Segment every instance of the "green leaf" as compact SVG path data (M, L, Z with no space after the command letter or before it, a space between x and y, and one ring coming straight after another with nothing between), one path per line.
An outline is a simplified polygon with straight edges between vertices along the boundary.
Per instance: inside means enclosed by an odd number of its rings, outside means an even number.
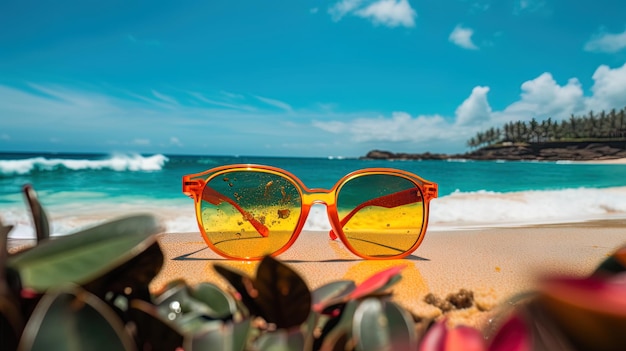
M262 312L255 299L257 295L257 291L254 287L253 280L248 276L246 274L218 264L214 264L215 271L228 281L233 288L239 293L238 299L245 305L251 315L257 316L261 316Z
M14 272L7 270L6 263L8 256L7 247L8 235L13 226L5 226L0 219L0 335L2 335L3 345L8 349L17 349L18 339L24 326L24 321L20 310L20 306L15 289L9 283L9 275Z
M169 350L173 351L182 346L185 337L177 330L173 324L161 318L161 317L155 306L143 300L131 300L128 315L135 324L136 330L136 334L140 347L146 350Z
M304 349L304 336L299 328L292 328L291 330L281 329L274 331L265 333L258 338L255 344L258 350L275 351L300 351Z
M231 318L237 311L237 306L232 296L226 293L214 284L206 282L199 284L190 290L189 292L191 296L200 302L204 303L211 311L209 314L211 318L218 319L222 319Z
M72 234L46 241L33 248L10 257L7 265L17 270L21 277L23 286L39 292L68 283L73 283L81 285L93 281L129 261L156 243L156 234L160 232L161 228L154 217L149 215L138 215L115 220Z
M319 349L323 351L338 350L345 350L345 343L349 341L352 337L352 330L353 318L358 304L358 300L349 300L345 305L339 317L339 321L329 330L325 327L320 338L316 342L316 346L321 344ZM318 347L314 348L318 349Z
M135 345L132 339L126 332L120 319L108 305L94 295L78 287L66 288L44 295L33 312L24 330L20 343L19 349L24 351L33 350L67 350L71 351L88 350L135 350Z
M290 268L270 256L265 256L257 268L256 278L253 279L242 273L220 265L215 265L214 269L231 284L240 295L240 299L248 309L252 315L264 318L269 323L274 323L277 328L288 328L301 325L307 318L311 310L311 294L304 280Z
M245 350L251 323L249 318L237 323L227 322L229 323L216 322L209 325L205 328L192 336L185 339L184 350L216 350L241 351Z
M392 350L417 350L417 335L415 322L409 312L392 301L384 301L384 312L387 319L387 328L389 332L391 345Z
M390 350L390 340L389 331L387 327L388 322L383 310L383 304L378 298L367 298L362 301L356 309L353 317L352 334L356 342L356 349L360 351Z
M305 282L297 273L287 266L270 256L265 256L257 268L257 276L253 283L256 289L258 294L255 300L262 313L261 315L267 322L276 324L277 328L289 328L301 325L307 318L311 311L311 294Z
M338 281L334 281L319 287L311 292L312 298L313 310L318 312L323 311L326 307L335 303L341 300L355 289L356 286L354 282L350 280L340 280Z

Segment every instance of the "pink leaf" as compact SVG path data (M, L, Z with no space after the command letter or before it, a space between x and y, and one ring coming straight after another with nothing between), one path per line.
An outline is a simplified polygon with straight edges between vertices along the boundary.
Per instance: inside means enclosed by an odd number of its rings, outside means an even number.
M435 323L428 331L420 343L419 351L486 351L483 335L477 329L467 326L457 326L453 328L448 328L446 324L446 319L444 318Z
M514 314L502 325L492 340L488 351L526 351L531 350L530 333L523 319L518 315Z
M398 266L395 266L379 272L371 276L361 283L355 289L349 296L350 299L357 299L367 295L373 292L387 284L392 277L396 275L406 267L406 265L402 265Z

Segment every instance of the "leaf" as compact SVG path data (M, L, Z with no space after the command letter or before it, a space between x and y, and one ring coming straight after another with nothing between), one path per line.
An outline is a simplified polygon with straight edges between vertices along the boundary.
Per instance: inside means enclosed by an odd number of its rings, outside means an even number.
M20 304L16 292L9 282L10 276L12 272L6 267L6 263L8 256L7 246L8 242L8 235L13 226L5 226L0 219L0 335L2 335L3 345L8 349L17 349L18 340L24 326L24 321L20 309Z
M373 298L365 298L356 309L354 314L352 328L352 334L356 342L356 349L363 351L383 350L390 349L391 345L389 331L387 328L387 318L384 313L382 303L379 299Z
M546 350L573 351L577 349L572 346L572 340L567 337L562 329L544 307L539 304L536 299L517 307L515 312L526 323L526 327L528 331L528 343L531 345L529 349Z
M94 295L78 287L64 288L57 291L49 292L39 302L25 328L21 339L19 349L24 351L33 350L125 350L135 350L135 344L125 330L121 321L109 306Z
M228 281L233 288L239 293L239 298L248 310L251 315L260 316L262 312L255 299L258 294L253 285L253 280L245 274L215 263L214 267L215 271Z
M276 324L277 328L289 328L301 325L307 318L311 311L311 294L305 282L297 273L287 266L270 256L265 256L258 266L256 279L252 282L258 293L255 300L261 311L261 315L267 322Z
M151 298L149 288L149 284L159 272L163 264L164 258L163 253L157 241L128 261L82 286L88 290L103 298L109 293L116 295L123 295L128 301L134 299L141 299L149 302Z
M189 292L192 297L200 302L204 303L211 311L209 314L211 318L224 320L232 317L237 311L237 306L231 295L227 294L215 285L207 282L199 284L190 290Z
M339 321L331 328L327 329L325 326L321 336L316 340L314 348L323 351L344 350L346 349L345 344L351 339L353 319L358 303L356 300L349 300L345 305L339 317ZM334 317L331 321L337 320Z
M80 285L93 281L129 261L156 243L156 234L162 230L153 216L147 215L136 215L115 220L69 235L59 237L54 240L48 240L27 251L21 252L9 258L8 265L18 271L22 279L23 286L42 293L48 289L68 283L74 283ZM157 267L150 267L152 271ZM122 271L127 272L127 268Z
M391 350L417 350L417 334L415 322L409 312L398 305L390 301L385 301L384 306L384 312L387 318L387 327L390 333L391 345Z
M396 277L406 266L404 265L398 265L379 272L371 276L361 283L356 288L349 296L350 299L358 299L382 290L382 288L388 288L390 282L395 283L400 279Z
M357 350L380 350L384 349L393 350L417 350L417 346L416 327L411 316L405 311L397 305L389 301L382 301L377 298L366 298L360 303L355 312L353 319L353 336L357 344Z
M500 327L498 331L490 342L489 351L531 351L531 336L528 328L524 320L518 314L512 314Z
M251 324L250 319L246 319L237 323L227 322L229 323L216 322L194 335L186 338L183 347L186 350L218 350L243 351L247 342Z
M422 340L419 346L419 351L455 351L459 350L468 351L482 351L486 350L484 339L479 330L466 326L457 326L450 329L447 325L447 320L443 317L433 325L428 331Z
M626 271L626 246L619 249L601 263L593 274L594 276L603 275L608 275L622 272Z
M311 310L311 294L304 280L295 272L288 267L270 256L265 256L258 265L255 280L244 274L220 265L214 265L214 269L231 284L240 295L240 299L249 310L252 315L262 317L269 323L274 323L277 328L288 328L300 325L306 320Z
M304 336L300 329L296 328L290 329L292 330L280 329L274 331L265 333L259 337L255 343L258 350L285 351L300 351L304 349Z
M573 341L580 347L590 349L617 350L626 344L626 285L626 273L622 273L603 278L598 276L586 278L560 277L553 277L546 279L540 284L538 302Z
M340 280L331 282L319 287L311 292L313 309L314 311L319 312L323 311L326 307L335 303L341 300L353 291L356 287L355 283L350 280Z
M143 300L131 300L128 313L135 325L138 342L140 349L147 350L169 350L173 351L182 346L185 337L170 323L161 318L155 306Z
M50 237L50 233L48 217L44 209L40 203L37 196L36 192L30 184L23 185L23 193L26 200L29 206L36 234L37 242L38 243L48 239Z

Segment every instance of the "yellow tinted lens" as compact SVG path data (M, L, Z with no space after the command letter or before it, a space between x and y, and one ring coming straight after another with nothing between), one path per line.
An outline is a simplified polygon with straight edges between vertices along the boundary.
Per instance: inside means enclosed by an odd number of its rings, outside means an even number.
M424 205L421 191L413 181L400 176L381 174L366 174L349 180L340 188L337 198L337 207L340 221L343 225L343 231L350 245L358 252L363 255L373 257L386 257L399 255L411 249L419 241L424 222Z
M288 243L296 228L301 212L301 197L297 187L288 179L278 174L259 171L232 171L218 174L211 178L205 187L200 205L200 220L207 238L215 248L228 256L240 258L256 258L278 251Z

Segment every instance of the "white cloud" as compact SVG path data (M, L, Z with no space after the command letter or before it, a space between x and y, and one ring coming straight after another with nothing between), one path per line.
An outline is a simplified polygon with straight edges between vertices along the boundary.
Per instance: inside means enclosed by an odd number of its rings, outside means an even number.
M141 138L137 138L132 140L131 144L139 146L147 146L151 144L150 140L149 139Z
M593 95L586 101L586 109L596 111L604 109L617 108L623 108L626 104L626 62L623 66L613 69L603 64L597 68L593 75L594 84L591 89Z
M172 97L166 95L159 92L155 90L151 90L152 94L158 99L166 103L174 105L178 105L178 101Z
M476 12L486 12L491 6L492 5L488 2L482 1L476 1L471 4L471 10L469 11Z
M58 86L30 84L25 90L0 84L0 116L10 116L10 118L0 118L0 133L10 135L11 139L2 143L5 150L31 151L36 150L76 151L87 150L95 152L124 151L166 152L170 151L194 153L200 151L230 155L258 152L255 146L270 143L276 146L273 152L278 155L289 155L290 151L278 147L285 143L306 143L312 138L310 125L303 125L302 116L296 115L289 120L293 123L285 123L285 112L272 109L268 106L250 111L238 109L228 109L202 104L186 95L180 96L178 105L167 104L156 98L147 98L124 91L113 91L119 95ZM306 149L306 155L319 156L328 151L322 150ZM326 112L316 111L309 113L304 112L308 121ZM50 135L62 141L54 145L50 144ZM176 145L176 139L170 139L174 135L180 135L181 146ZM328 141L329 151L333 141L323 137L314 139Z
M183 146L182 142L176 137L170 137L169 143L172 145L178 146L181 147Z
M351 135L351 139L356 142L384 141L399 142L422 140L429 140L435 138L444 137L450 133L436 135L432 134L432 130L445 131L447 123L442 116L423 116L411 117L407 112L393 112L391 118L381 116L374 118L358 118L349 122L335 121L321 122L323 121L314 121L313 125L318 128L328 131L335 134L344 134Z
M371 20L375 25L384 25L390 27L399 27L397 26L411 27L415 27L415 18L417 15L416 11L412 8L408 0L378 0L364 4L363 0L343 0L336 3L329 9L329 13L334 21L339 21L345 16L349 14Z
M87 145L95 152L123 148L157 151L196 152L200 150L216 154L248 154L259 151L258 145L271 145L270 152L279 155L292 155L296 152L313 156L342 154L347 156L361 154L364 148L387 147L396 150L419 150L437 152L462 152L465 148L465 142L479 130L500 126L509 121L551 118L557 120L568 118L570 114L579 115L585 114L591 109L597 111L623 108L626 104L626 64L615 69L601 64L593 75L593 85L585 90L577 77L560 83L548 72L521 83L519 97L504 107L494 109L489 103L488 95L495 88L486 86L475 86L464 100L458 101L454 115L433 114L429 115L413 114L400 110L387 114L372 111L344 113L338 111L331 105L321 105L312 110L294 109L283 101L253 96L269 106L251 111L216 107L185 95L178 97L179 105L166 104L159 99L136 99L125 93L122 97L55 86L31 84L26 90L0 85L0 116L11 116L0 120L0 138L5 149L29 151L28 147L41 150L43 144L63 151L72 151ZM53 136L57 144L46 144ZM70 145L79 145L74 149L64 149ZM319 143L320 147L312 148L313 143Z
M256 109L249 105L244 104L237 102L230 102L220 101L212 99L207 98L200 93L194 92L189 92L189 94L198 100L211 105L223 107L231 109L234 109L246 111L255 111ZM228 100L233 100L232 98Z
M585 45L584 48L585 51L593 52L608 53L614 53L626 48L626 30L623 32L614 34L612 33L602 33L594 35Z
M365 8L355 12L356 15L362 17L371 19L376 24L380 24L392 27L402 26L407 27L411 27L415 26L414 18L416 17L416 13L407 0L380 0L371 4Z
M461 126L474 124L475 126L479 122L489 121L492 110L487 100L487 94L491 88L487 87L478 86L473 89L471 94L456 110L456 123Z
M524 12L528 12L530 13L535 12L546 9L546 2L543 0L517 0L514 5L514 13L519 14Z
M551 74L546 72L534 79L524 82L521 86L522 92L518 101L514 102L508 106L502 111L495 113L493 117L494 122L503 123L513 120L529 120L532 118L537 118L541 119L548 116L554 119L559 119L568 118L571 114L584 113L584 102L583 89L578 79L574 78L569 79L567 83L562 86L557 83Z
M411 117L407 112L394 112L391 116L365 117L341 120L315 121L313 125L318 128L334 134L346 135L354 142L361 143L376 142L376 146L384 142L393 143L406 142L413 149L428 151L437 151L436 147L445 150L458 151L464 147L466 141L478 131L491 127L498 127L510 121L537 119L542 120L549 117L556 121L569 118L570 114L579 115L586 114L591 108L595 111L623 108L626 104L626 63L621 67L613 69L603 65L599 67L593 75L594 84L591 88L591 96L585 96L580 81L576 78L571 78L561 86L548 71L535 78L522 83L520 98L501 110L492 110L487 97L490 87L478 86L473 89L470 95L457 108L454 117L445 117L440 115Z
M472 36L474 33L473 29L469 28L465 28L459 24L454 29L449 36L449 41L460 47L467 49L476 50L479 48L475 45L472 40Z
M312 8L308 11L312 14L314 14L318 13L319 9L320 8L314 7L316 8Z
M259 96L255 96L258 100L267 104L274 107L284 110L288 112L292 112L293 111L292 107L288 104L282 101L277 100Z
M330 7L328 11L334 21L340 21L344 16L358 8L361 4L363 0L342 0Z

